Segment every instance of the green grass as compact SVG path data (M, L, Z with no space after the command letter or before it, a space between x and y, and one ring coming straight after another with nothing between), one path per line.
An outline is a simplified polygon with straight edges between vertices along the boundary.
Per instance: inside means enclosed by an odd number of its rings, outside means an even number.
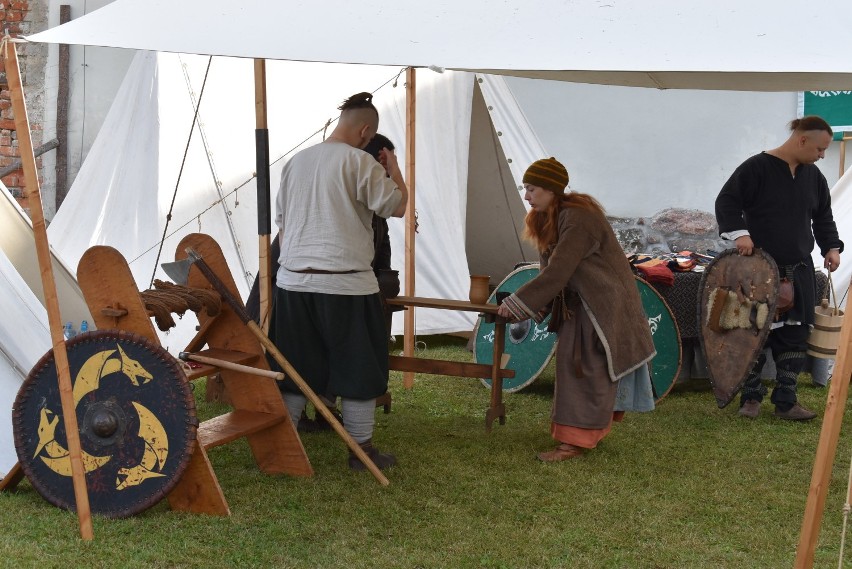
M760 417L752 422L737 417L734 405L719 411L705 380L678 386L651 414L629 414L597 448L580 459L552 465L536 462L534 453L554 446L548 432L553 365L524 391L506 395L507 423L486 434L483 424L489 391L477 380L419 375L412 390L403 389L399 374L392 375L393 410L389 416L378 412L375 444L396 454L400 464L386 472L391 486L381 487L369 473L351 473L346 467L346 447L334 433L304 434L303 441L316 474L310 479L263 474L255 467L248 446L242 441L211 450L210 457L233 515L226 518L172 512L164 501L134 518L120 520L94 519L95 541L81 542L75 515L50 506L25 480L14 493L0 494L0 567L99 567L462 568L790 568L794 560L821 422L795 424L774 419L766 402ZM847 416L827 500L815 567L837 567L850 451ZM462 339L428 336L425 356L470 361ZM801 403L823 413L827 391L801 381ZM223 413L223 406L204 403L198 388L201 419Z

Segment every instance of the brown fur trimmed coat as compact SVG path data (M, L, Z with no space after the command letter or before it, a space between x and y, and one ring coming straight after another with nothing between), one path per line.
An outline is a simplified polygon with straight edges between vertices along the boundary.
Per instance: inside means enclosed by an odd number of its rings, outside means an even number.
M578 294L593 324L605 351L610 379L615 381L651 360L656 353L651 334L633 274L611 227L603 215L584 209L569 207L561 210L558 222L558 240L555 246L541 255L541 272L537 277L524 285L506 301L510 310L521 309L526 317L541 321L543 311L549 308L551 312L562 310L562 302L552 302L563 289L566 295L574 292Z

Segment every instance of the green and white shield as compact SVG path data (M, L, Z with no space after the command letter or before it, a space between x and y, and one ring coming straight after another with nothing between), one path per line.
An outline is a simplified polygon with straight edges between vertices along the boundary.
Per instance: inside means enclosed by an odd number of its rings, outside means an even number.
M556 348L556 334L546 331L550 318L549 315L542 323L538 324L531 320L511 324L507 326L504 344L504 353L511 356L507 367L515 371L515 377L503 379L503 391L511 393L520 390L533 382L549 363ZM491 363L492 359L495 323L485 323L481 317L475 326L474 361L478 363ZM538 275L540 271L538 264L531 264L516 269L508 275L491 294L487 302L495 305L497 292L514 293L523 285ZM491 378L481 380L484 385L491 388Z
M651 362L650 371L655 400L660 401L671 389L676 381L680 371L681 361L681 342L678 327L671 311L664 299L652 286L637 276L636 280L642 303L652 333L654 345L657 353Z

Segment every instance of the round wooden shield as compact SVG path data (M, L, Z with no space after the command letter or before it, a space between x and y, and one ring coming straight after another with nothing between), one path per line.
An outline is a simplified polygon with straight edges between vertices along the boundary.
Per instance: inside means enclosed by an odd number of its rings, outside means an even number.
M91 513L112 517L126 517L140 512L159 502L177 483L192 456L198 424L192 392L180 364L166 351L141 336L116 330L102 330L79 335L66 342L68 360ZM13 409L12 421L16 450L21 467L35 489L49 502L61 508L75 510L75 500L71 472L71 463L62 411L55 358L51 349L33 368L19 390Z
M503 391L509 393L517 391L532 383L549 363L556 348L556 334L547 331L550 315L542 323L538 324L531 320L511 324L507 326L503 352L511 356L508 367L515 370L515 377L503 379ZM493 351L494 323L487 323L480 317L474 329L474 361L478 363L491 363ZM489 297L488 303L496 304L496 295L500 292L513 293L540 273L539 264L531 264L514 269L498 286ZM490 389L491 379L480 379L484 385Z
M657 354L651 362L650 372L655 400L659 402L673 387L680 373L682 349L680 335L674 316L664 299L650 284L636 276L637 285L644 310L646 314Z

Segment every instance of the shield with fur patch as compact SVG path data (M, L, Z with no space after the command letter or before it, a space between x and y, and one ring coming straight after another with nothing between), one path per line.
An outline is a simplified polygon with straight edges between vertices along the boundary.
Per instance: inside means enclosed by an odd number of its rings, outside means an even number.
M751 256L740 255L736 249L728 249L717 256L704 271L699 289L698 314L701 332L700 337L701 346L706 357L712 389L719 408L727 406L743 386L766 341L776 308L779 282L779 273L775 261L764 251L756 248Z

